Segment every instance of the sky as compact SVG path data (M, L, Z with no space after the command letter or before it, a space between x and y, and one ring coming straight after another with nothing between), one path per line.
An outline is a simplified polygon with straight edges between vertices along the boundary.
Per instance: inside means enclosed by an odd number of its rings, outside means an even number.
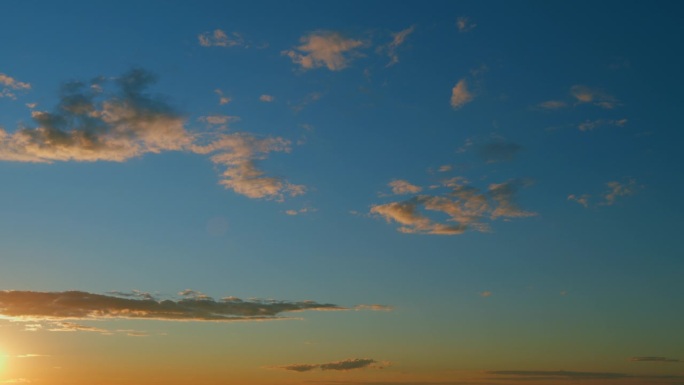
M9 1L2 2L0 75L0 384L78 385L287 384L351 385L684 384L684 266L681 228L684 182L681 120L684 57L681 52L683 6L677 2L583 1L284 2L180 1Z

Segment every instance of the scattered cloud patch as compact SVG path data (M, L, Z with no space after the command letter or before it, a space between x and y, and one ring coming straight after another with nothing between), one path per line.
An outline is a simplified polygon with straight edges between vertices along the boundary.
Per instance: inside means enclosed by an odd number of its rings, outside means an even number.
M274 97L272 95L264 94L259 97L259 99L260 101L265 102L272 102L274 101Z
M298 210L293 209L287 210L286 209L285 214L292 216L295 216L317 211L317 210L318 209L305 207Z
M448 164L444 164L446 165L443 165L438 168L438 172L448 172L452 170L453 168L453 166Z
M537 213L521 210L514 202L514 197L519 187L525 187L530 183L519 180L513 180L498 184L490 184L487 189L481 190L470 185L464 178L456 177L442 182L442 186L448 190L439 195L417 195L406 200L375 205L371 206L370 213L384 219L389 223L398 223L398 232L424 234L455 235L463 233L468 230L489 231L488 221L503 218L507 219L533 216ZM435 216L447 217L445 219L434 218Z
M450 101L452 108L457 109L468 103L473 100L473 96L468 89L465 79L461 79L452 89L452 93Z
M241 34L236 32L233 32L229 35L224 31L220 29L217 29L212 32L206 32L198 35L198 40L200 45L204 47L212 47L212 46L229 48L230 47L240 47L245 46L245 41Z
M63 87L60 102L54 112L32 111L32 117L37 127L21 127L11 133L0 128L0 160L20 162L51 163L58 161L88 162L103 161L121 162L150 153L159 153L169 151L182 151L211 156L212 163L226 167L219 184L237 193L252 198L261 198L282 201L285 195L293 196L303 194L305 190L304 186L292 184L279 178L266 176L256 165L256 161L266 159L271 152L290 152L290 141L279 137L259 137L246 133L225 134L212 132L192 132L185 129L185 117L162 99L144 92L154 80L153 74L140 69L135 69L115 80L118 91L110 95L94 91L84 83L72 82ZM222 115L200 117L205 122L214 125L220 125L233 121L238 118Z
M211 115L207 116L202 116L198 118L198 120L207 123L211 125L219 125L224 126L231 122L235 122L240 120L240 118L236 116L222 115Z
M565 108L569 105L564 101L554 100L550 100L537 104L537 108L548 110L556 110L564 108Z
M398 49L405 41L408 36L414 32L416 26L410 26L410 27L398 32L392 34L392 41L386 45L378 47L378 52L385 52L390 59L390 60L386 66L387 67L393 66L399 62Z
M281 313L296 312L310 310L350 310L333 304L322 304L311 301L241 300L236 298L217 300L193 290L185 290L179 293L182 299L170 300L128 298L77 291L57 292L11 291L0 291L0 317L22 322L51 321L60 323L53 331L72 331L76 330L102 332L103 330L73 323L74 320L133 319L151 319L169 321L215 321L219 322L240 321L252 321L282 319Z
M282 54L289 57L293 63L300 65L302 69L306 70L315 68L324 67L332 71L337 71L346 68L350 62L354 58L362 55L356 50L364 45L362 41L343 37L339 32L319 31L300 38L301 45L296 47L295 49L282 51Z
M589 206L589 200L591 196L589 194L585 194L579 195L572 194L568 196L568 200L576 202L586 208Z
M638 357L631 357L628 361L635 362L647 362L668 363L678 363L683 362L679 359L678 359L656 356L640 356Z
M486 297L484 298L492 296L492 292L490 291L484 291L480 293L481 298L482 297Z
M274 367L277 369L300 372L306 372L314 370L326 370L345 371L359 369L374 368L381 369L390 363L381 363L373 359L365 358L354 358L352 359L348 359L341 361L319 364L293 364Z
M580 131L590 131L602 126L610 126L623 127L629 121L623 118L618 120L607 119L587 120L577 126Z
M474 23L467 17L461 16L463 17L458 17L456 21L456 25L458 29L459 32L468 32L475 28L478 25Z
M219 97L219 105L224 105L229 103L233 100L229 97L225 96L222 90L220 89L215 89L214 91Z
M388 184L392 189L392 193L396 195L413 194L420 192L423 189L419 186L414 185L404 180L394 180Z
M619 103L616 98L602 90L582 85L573 85L570 90L571 94L579 104L590 103L605 109L612 109L619 105Z
M7 75L3 73L0 73L0 98L6 97L12 99L16 99L16 91L26 91L31 89L31 84L29 83L19 81L14 78Z
M618 198L621 197L632 195L636 192L637 187L635 179L629 179L625 182L621 183L617 181L612 181L605 184L609 189L603 196L604 200L600 205L613 205Z

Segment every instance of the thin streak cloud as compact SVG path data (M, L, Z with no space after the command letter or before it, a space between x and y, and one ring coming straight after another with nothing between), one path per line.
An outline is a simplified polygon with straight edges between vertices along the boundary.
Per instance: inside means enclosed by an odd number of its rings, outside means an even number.
M385 366L389 365L389 363L381 363L373 359L367 358L354 358L340 361L320 364L293 364L274 367L274 369L280 369L299 372L306 372L314 370L320 370L324 371L328 370L339 371L345 371L358 369L373 368L381 369Z

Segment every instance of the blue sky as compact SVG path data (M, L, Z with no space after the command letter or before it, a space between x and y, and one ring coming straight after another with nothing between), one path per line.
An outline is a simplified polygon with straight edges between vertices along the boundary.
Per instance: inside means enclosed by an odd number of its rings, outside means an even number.
M508 383L521 380L494 371L518 370L531 378L543 375L561 383L587 372L676 376L649 380L671 384L682 383L681 297L682 249L678 235L683 181L679 116L682 82L680 5L667 3L605 2L433 2L257 3L213 2L6 2L0 65L0 246L1 315L8 321L0 331L14 343L0 348L12 357L28 353L59 358L59 342L48 329L58 320L108 326L94 330L61 323L83 355L109 357L92 338L109 338L121 351L137 349L133 338L97 330L145 329L155 344L189 343L196 334L197 357L220 351L215 335L244 348L238 377L248 383L299 383L302 379L343 383ZM28 312L11 298L17 293L63 293L69 290L137 300L215 301L227 296L333 304L349 311L285 313L304 320L263 323L176 323L169 319L141 320L110 309L107 318L80 309L70 318L59 312ZM83 381L94 374L75 368L63 377L37 374L9 361L0 379L52 384ZM306 373L262 369L288 363L306 364ZM136 383L154 383L121 357ZM218 367L208 364L206 383L225 380ZM25 351L38 334L50 340L39 347L52 352ZM289 344L304 344L308 348L287 354ZM44 325L37 332L18 320ZM548 373L560 369L581 373L568 375ZM262 350L248 344L249 337L258 339ZM611 375L597 383L625 380ZM192 370L192 359L176 368Z

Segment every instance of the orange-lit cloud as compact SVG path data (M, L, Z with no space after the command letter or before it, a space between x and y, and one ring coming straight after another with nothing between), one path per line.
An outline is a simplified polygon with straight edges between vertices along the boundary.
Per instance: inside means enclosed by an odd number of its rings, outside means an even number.
M262 94L259 98L260 101L265 102L272 102L274 101L274 97L271 95L266 94Z
M461 79L453 88L450 103L452 108L456 109L460 108L464 105L472 100L473 96L468 89L465 79Z
M410 26L410 27L398 32L392 34L392 41L385 45L378 47L376 52L380 53L385 51L390 60L386 66L387 67L393 66L399 62L398 49L405 41L408 36L414 32L416 26Z
M537 215L532 212L521 210L514 202L514 196L518 188L526 186L527 182L515 180L497 184L492 184L484 191L478 189L469 185L465 179L458 177L443 181L443 185L450 189L442 195L417 195L407 200L376 205L372 206L370 212L384 218L388 223L395 222L400 225L398 231L406 233L453 235L460 234L470 229L478 231L487 231L489 227L486 221L503 218L527 217ZM448 216L446 222L431 218L430 212L442 213Z
M305 70L314 68L325 67L332 71L337 71L345 68L353 58L360 55L355 49L362 47L364 43L360 40L349 39L336 32L323 31L319 31L300 38L301 45L292 50L282 51L282 54L290 57L293 63L299 64Z
M241 34L236 32L233 32L229 35L221 29L217 29L212 32L206 32L202 34L198 35L198 40L200 45L205 47L209 47L213 46L229 48L227 47L236 47L245 46L245 41Z
M612 109L619 105L619 103L616 98L602 90L582 85L573 85L570 90L571 95L575 98L577 103L589 103L607 109Z
M287 195L292 196L304 194L305 186L295 185L275 177L269 177L256 165L256 161L265 159L271 152L290 152L290 141L277 137L259 137L246 133L220 134L187 131L185 117L160 98L149 95L145 90L155 80L151 73L138 69L134 69L116 80L119 91L112 95L103 95L99 88L94 88L80 82L73 82L64 86L59 104L54 112L32 111L35 127L22 127L10 133L0 128L0 160L22 162L51 163L57 161L91 162L100 161L121 162L150 153L159 153L167 151L182 151L211 156L213 163L226 166L220 182L223 186L247 197L281 200ZM238 117L223 115L213 115L198 118L211 125L220 125L226 128L228 123L236 121ZM99 85L99 79L92 84Z
M7 75L3 73L0 73L0 98L7 97L7 98L16 99L15 91L25 91L31 89L31 84L19 81L14 78Z
M414 185L404 180L394 180L388 184L392 189L393 194L399 195L408 194L414 194L419 192L423 189L421 187Z

